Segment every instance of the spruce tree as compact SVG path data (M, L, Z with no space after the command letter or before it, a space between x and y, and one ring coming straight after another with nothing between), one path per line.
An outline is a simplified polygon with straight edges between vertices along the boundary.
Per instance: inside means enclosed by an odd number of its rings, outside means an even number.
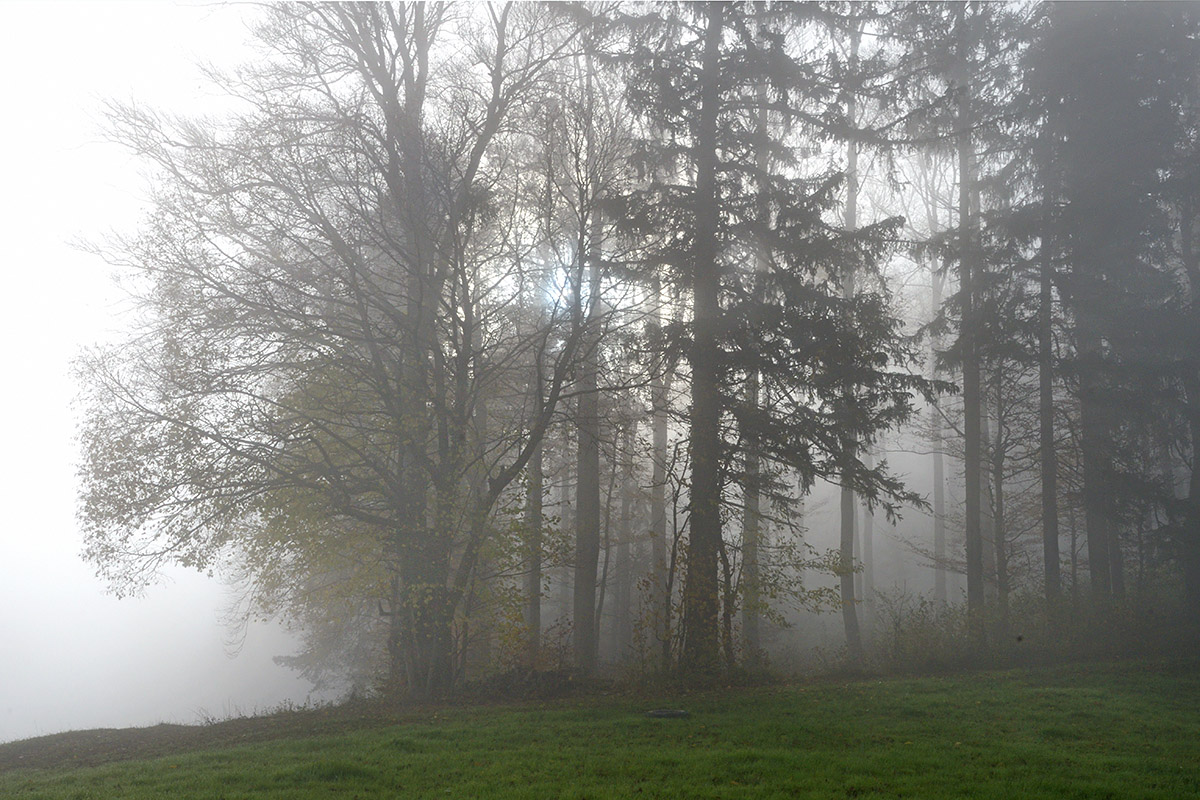
M632 47L623 64L628 80L627 101L648 132L639 149L652 179L624 198L618 215L629 233L647 238L646 269L662 269L662 280L691 301L691 319L667 332L665 341L683 355L691 391L689 528L681 664L685 672L707 674L721 667L719 560L722 546L722 507L727 485L744 480L742 451L750 447L762 465L756 488L779 500L784 494L770 476L794 469L805 488L821 477L846 485L871 504L882 503L891 515L902 501L916 500L882 464L868 468L857 455L879 432L909 418L915 393L930 388L926 381L903 370L911 356L883 294L861 289L842 295L847 273L871 274L894 237L899 220L889 219L846 230L835 210L845 175L820 161L799 159L798 142L832 138L848 129L839 86L825 63L802 55L803 32L832 19L811 6L783 6L764 11L746 3L711 3L693 7L664 5L627 22ZM746 404L746 385L753 380L770 404ZM758 121L763 103L782 123L766 130Z

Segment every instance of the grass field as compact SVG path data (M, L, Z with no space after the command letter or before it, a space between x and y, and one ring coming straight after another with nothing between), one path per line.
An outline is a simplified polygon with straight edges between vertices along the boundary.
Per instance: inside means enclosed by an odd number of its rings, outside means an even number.
M9 769L0 773L0 798L24 798L447 798L1171 798L1200 798L1200 663L1193 660L1156 660L926 678L807 684L709 692L665 699L623 696L531 706L439 709L412 713L395 725L375 721L360 729L191 751L152 760L115 762L89 768ZM689 710L688 719L647 719L643 711L662 705Z

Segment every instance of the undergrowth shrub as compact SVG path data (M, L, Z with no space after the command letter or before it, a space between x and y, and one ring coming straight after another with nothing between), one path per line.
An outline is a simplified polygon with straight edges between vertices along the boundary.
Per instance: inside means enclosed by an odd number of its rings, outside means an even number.
M1093 658L1116 658L1200 651L1200 628L1183 610L1179 596L1149 595L1131 596L1114 603L1106 614L1098 614L1084 603L1065 601L1056 608L1049 608L1043 596L1028 591L1011 595L1006 613L994 601L984 610L985 641L981 647L971 632L965 604L948 604L906 590L876 592L874 637L869 666L885 673L942 672L973 668L1030 666Z

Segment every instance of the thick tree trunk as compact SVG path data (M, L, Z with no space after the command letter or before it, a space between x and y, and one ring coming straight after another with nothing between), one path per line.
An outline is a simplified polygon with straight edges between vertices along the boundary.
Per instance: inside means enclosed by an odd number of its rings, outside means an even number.
M715 2L705 5L706 25L701 75L701 104L696 148L695 233L692 278L693 302L693 341L691 349L692 385L690 523L684 591L684 632L682 668L692 674L713 673L719 668L719 614L718 560L721 541L721 416L720 353L716 335L721 313L719 302L720 285L716 233L718 218L716 187L718 105L720 101L719 53L723 32L724 3Z
M391 646L393 689L414 699L429 700L443 695L452 687L454 675L451 623L461 598L449 585L449 557L441 538L428 538L421 542L411 542L401 550L401 563L393 584L394 598L391 611L392 631Z

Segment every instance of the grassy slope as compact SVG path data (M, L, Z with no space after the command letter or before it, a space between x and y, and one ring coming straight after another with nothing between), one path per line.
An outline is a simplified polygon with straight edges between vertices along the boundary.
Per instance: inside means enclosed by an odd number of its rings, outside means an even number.
M689 720L648 719L640 713L656 702L621 698L536 707L439 710L400 724L78 769L16 770L0 773L0 798L486 797L509 798L844 798L907 797L1200 798L1200 663L1189 660L1061 667L1032 671L711 692L668 701L693 712Z

